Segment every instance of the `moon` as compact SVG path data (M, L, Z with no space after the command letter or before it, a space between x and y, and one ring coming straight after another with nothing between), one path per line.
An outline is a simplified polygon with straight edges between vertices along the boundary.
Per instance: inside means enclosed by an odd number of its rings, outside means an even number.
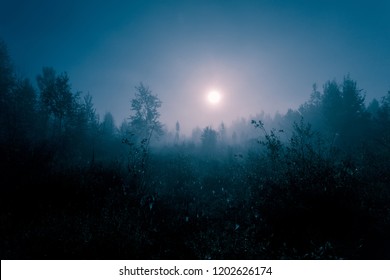
M219 103L221 99L221 95L218 90L213 90L209 92L207 97L208 101L212 104L214 104L214 105Z

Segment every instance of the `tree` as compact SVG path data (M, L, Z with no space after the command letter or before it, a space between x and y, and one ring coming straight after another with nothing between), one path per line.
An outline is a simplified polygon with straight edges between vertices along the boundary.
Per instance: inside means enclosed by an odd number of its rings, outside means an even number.
M111 113L110 112L106 112L103 118L103 122L101 124L101 130L104 137L113 137L116 132L115 122L113 117Z
M202 130L201 141L203 149L208 152L214 152L217 144L217 135L218 137L217 131L215 131L212 127L208 126Z
M144 190L145 186L145 181L144 179L146 170L149 151L149 145L153 136L158 136L163 133L162 126L159 120L160 114L158 110L161 106L161 102L157 96L153 95L150 89L142 84L136 87L135 97L131 101L131 109L132 113L129 118L129 123L123 123L121 127L121 131L125 130L126 137L121 141L129 146L130 150L128 157L128 170L140 190Z
M178 121L177 120L175 127L175 138L174 140L175 144L178 144L180 136L180 125Z
M369 115L366 111L365 104L365 97L362 93L362 90L357 87L357 83L348 76L344 78L342 86L341 85L342 91L342 112L340 122L341 129L339 133L343 142L344 148L349 151L353 151L356 147L356 145L360 145L368 136L368 135L372 133L369 121Z
M33 137L35 133L36 127L37 108L36 92L31 83L28 79L21 79L16 82L14 89L12 93L12 101L13 105L11 111L11 115L13 116L12 123L12 128L18 136L26 140L34 140Z
M7 97L10 93L15 83L13 68L8 52L6 45L3 41L0 40L0 103L2 107L7 100Z
M300 106L298 110L301 114L301 118L302 117L308 122L315 126L321 126L322 124L322 115L318 113L321 109L321 99L322 97L320 91L318 91L317 85L313 83L312 92L309 101L306 102ZM323 127L318 127L318 129L319 129Z
M342 95L343 101L342 103L345 114L345 118L348 123L350 123L360 119L364 117L365 111L365 106L364 102L366 97L361 94L362 90L357 88L357 83L348 76L344 78L342 86Z
M80 93L73 94L73 99L70 111L67 112L66 121L64 125L65 137L73 147L73 151L78 146L78 152L83 158L87 158L89 162L94 162L97 143L99 136L99 116L96 112L93 102L92 97L89 93L84 96L81 101L79 97Z
M322 101L321 107L323 116L324 116L325 122L332 133L339 133L342 128L340 124L340 120L342 116L343 112L343 108L342 103L343 103L342 96L339 86L335 81L328 81L324 86L323 90Z
M96 112L96 110L93 103L92 97L88 92L88 94L84 96L84 103L82 109L83 107L84 116L85 114L87 124L90 129L97 129L99 121L99 117Z
M388 122L390 121L390 89L387 93L387 95L382 98L378 114L379 114L379 116L383 121Z
M201 140L202 131L198 126L196 127L192 130L191 139L195 144L199 144L199 143Z
M340 137L339 144L341 144L345 150L353 151L355 144L360 144L370 133L369 115L365 107L364 102L365 98L362 94L362 90L358 89L356 82L352 80L349 76L346 76L340 85L334 81L325 83L323 94L321 98L320 108L326 125L331 137L337 135Z
M367 111L370 115L372 119L377 119L378 117L379 110L380 106L380 104L378 100L374 98L369 104L367 108Z
M218 133L220 140L221 144L225 145L227 141L227 136L226 127L224 123L225 122L221 122L221 123L218 129Z
M161 106L162 103L156 95L153 95L150 89L142 84L136 87L135 98L131 100L131 109L133 113L129 116L130 123L130 127L131 131L136 137L137 142L141 141L141 143L144 142L148 146L153 135L161 135L163 131L161 122L159 120L160 114L158 110Z
M2 141L9 137L9 129L11 124L10 115L12 106L11 103L11 93L15 83L14 73L10 57L9 56L7 48L4 42L0 40L0 141Z
M374 137L377 143L386 148L387 152L390 152L390 89L385 96L382 99L380 103L380 107L378 108L376 122L377 128L375 137Z
M71 114L75 104L75 98L71 91L68 74L64 73L57 75L54 69L50 67L43 67L42 74L37 76L37 81L40 92L40 100L42 112L48 120L52 117L54 122L53 125L55 135L60 135L63 133L64 123L64 119Z

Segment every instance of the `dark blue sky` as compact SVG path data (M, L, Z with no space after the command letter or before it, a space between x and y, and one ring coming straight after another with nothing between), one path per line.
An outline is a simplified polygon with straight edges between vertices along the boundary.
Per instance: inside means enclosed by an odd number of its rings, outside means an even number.
M70 76L73 89L92 94L99 113L112 112L118 125L130 112L129 106L135 86L141 82L148 85L162 100L161 119L172 130L177 119L185 132L190 132L194 126L217 125L223 120L228 124L238 117L246 117L261 111L272 113L278 111L283 113L289 108L295 108L309 98L312 84L317 83L320 87L327 80L335 79L341 83L344 75L350 75L366 93L368 100L385 95L390 88L390 1L285 1L279 0L238 1L97 1L1 0L0 5L0 36L7 44L18 73L34 79L43 66L52 66L59 72L67 71ZM218 89L222 95L221 103L216 106L209 105L205 97L212 88Z

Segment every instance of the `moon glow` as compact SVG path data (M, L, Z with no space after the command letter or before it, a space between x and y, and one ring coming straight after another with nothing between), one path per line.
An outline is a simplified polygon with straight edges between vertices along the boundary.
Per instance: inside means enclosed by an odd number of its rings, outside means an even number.
M219 92L215 90L213 90L209 92L207 97L208 101L212 104L218 104L220 101L221 100L221 96Z

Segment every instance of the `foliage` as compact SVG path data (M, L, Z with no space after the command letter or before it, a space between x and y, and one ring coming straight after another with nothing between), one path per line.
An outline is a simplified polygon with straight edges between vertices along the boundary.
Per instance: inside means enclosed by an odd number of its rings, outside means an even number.
M155 94L154 96L150 89L142 84L136 87L135 97L131 101L131 107L132 113L129 118L130 122L126 124L125 133L122 143L126 144L129 148L127 168L131 176L131 180L135 180L138 191L143 192L145 191L146 185L145 178L147 170L147 164L149 153L149 146L153 136L157 136L162 135L162 125L159 120L160 114L158 110L161 106L162 103Z
M207 126L207 127L203 129L201 136L201 143L204 150L208 152L212 152L215 151L217 144L217 135L218 137L217 131L216 131L212 128L209 126Z
M136 87L135 97L131 100L131 107L132 113L129 118L130 122L130 128L132 132L136 134L137 138L141 141L145 140L149 143L151 138L154 134L158 135L162 133L162 125L159 120L160 114L158 110L161 106L162 102L158 98L157 96L152 94L151 90L146 86L141 83L140 85Z

